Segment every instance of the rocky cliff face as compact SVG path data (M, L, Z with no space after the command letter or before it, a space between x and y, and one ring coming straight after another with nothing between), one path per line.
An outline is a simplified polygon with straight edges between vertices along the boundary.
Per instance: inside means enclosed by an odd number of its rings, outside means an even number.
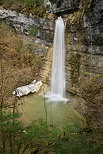
M0 18L7 21L11 22L14 27L17 31L21 31L28 35L28 31L31 26L35 26L38 30L38 34L36 36L36 43L44 44L49 45L53 43L54 29L55 22L56 17L61 15L66 23L66 30L65 34L66 44L66 64L67 92L71 92L84 98L88 102L93 104L95 101L101 104L103 101L102 95L103 97L103 1L101 0L61 0L44 0L45 4L45 7L47 11L48 15L44 16L44 18L37 18L31 15L27 17L23 14L19 13L18 15L15 11L6 10L1 8L0 14ZM44 83L48 83L50 75L50 67L49 70L46 68L51 66L51 60L52 54L50 49L48 54L46 64L41 76L44 82ZM98 112L103 112L101 106L98 106ZM91 106L87 107L91 109Z
M78 9L79 1L80 0L44 0L44 1L46 8L47 12L50 12L55 14L60 15L68 13L73 12L73 11Z
M60 1L50 0L51 4L51 6L49 9L49 13L50 11L58 16L61 15L64 20L66 23L66 30L65 34L66 44L66 77L67 81L66 83L67 87L67 91L80 96L80 97L84 98L86 102L85 102L83 106L83 100L82 103L82 108L78 102L76 104L78 109L77 109L81 114L85 112L87 120L88 123L90 127L103 127L103 122L99 119L103 119L103 113L102 115L103 109L102 105L103 101L103 1L101 0L86 0L85 2L82 0L73 1L73 0L64 1Z
M91 81L95 80L97 84L101 85L103 82L103 34L102 36L103 30L103 1L101 0L86 0L85 3L81 0L65 0L60 1L50 0L49 3L50 7L47 8L49 12L51 12L57 15L57 16L62 15L62 16L66 22L66 37L65 35L66 43L66 54L67 52L66 61L67 82L67 91L80 94L81 92L82 86L86 84L83 83L89 82L93 82Z
M15 32L19 32L23 34L29 35L29 33L31 29L36 31L37 32L36 36L33 37L36 37L36 43L45 44L43 45L49 46L53 40L54 23L55 16L53 16L49 15L44 17L45 18L37 17L34 15L30 14L28 17L24 14L20 12L19 13L15 11L9 10L9 9L7 10L1 7L0 8L0 21L6 21L10 22L12 26L17 31Z
M66 23L65 40L66 38L66 77L67 81L66 83L67 87L67 91L80 96L80 97L84 98L85 102L81 101L76 103L75 107L81 114L85 115L86 118L89 126L92 127L103 127L103 121L100 119L103 119L103 109L102 105L103 101L103 34L102 36L103 30L103 1L101 0L87 0L84 2L83 0L77 1L67 0L69 1L49 1L51 2L51 6L49 9L49 13L50 11L58 16L61 15L64 20ZM46 60L49 61L50 64L50 60Z
M95 1L93 2L91 12L90 10L83 14L82 19L81 21L78 21L76 15L78 12L68 15L69 17L66 28L66 36L67 56L67 89L70 91L78 91L78 93L79 93L83 84L88 81L89 82L93 81L91 80L96 80L97 84L100 84L100 86L103 82L103 34L102 36L103 30L103 3L101 0L99 1Z
M103 34L102 36L103 30L103 4L102 0L87 0L84 4L82 0L45 0L45 8L46 6L48 12L51 12L43 18L30 15L29 17L21 13L17 13L16 11L6 10L1 7L0 10L0 19L10 22L16 30L28 35L29 31L31 27L38 30L38 32L36 36L36 42L34 43L38 43L43 44L47 46L53 43L54 30L55 20L56 16L62 15L62 16L66 22L66 54L67 52L66 61L67 83L67 91L75 93L80 93L80 91L85 82L90 82L95 79L97 83L98 84L102 84L103 80ZM52 14L51 13L54 13L54 15ZM88 8L89 5L89 10Z

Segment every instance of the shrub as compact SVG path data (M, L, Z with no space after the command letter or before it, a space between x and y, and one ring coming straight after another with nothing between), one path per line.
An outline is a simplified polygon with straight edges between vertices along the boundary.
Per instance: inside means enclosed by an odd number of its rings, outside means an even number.
M26 4L26 5L31 6L31 7L35 5L38 6L42 6L43 4L43 0L24 0Z
M36 27L32 26L29 31L29 36L33 36L32 37L37 35L38 33L38 29Z

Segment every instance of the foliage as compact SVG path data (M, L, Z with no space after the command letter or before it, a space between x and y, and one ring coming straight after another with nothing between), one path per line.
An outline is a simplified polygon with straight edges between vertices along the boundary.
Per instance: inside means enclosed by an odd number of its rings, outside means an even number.
M10 3L20 2L26 5L31 7L35 5L38 6L44 5L43 4L43 0L1 0L1 3L5 3L3 2L7 3L12 4Z
M38 33L38 29L36 27L32 26L29 31L29 35L32 36L32 37L37 35Z
M20 118L20 115L17 113L13 114L9 112L8 113L3 112L3 113L0 117L1 128L2 128L3 128L4 138L5 138L6 148L5 152L9 151L16 154L16 153L21 154L29 152L37 151L40 153L48 153L48 154L52 152L59 154L70 154L75 153L79 154L86 153L96 153L98 150L99 147L101 153L103 149L99 146L97 145L95 145L89 141L89 137L87 133L83 132L84 133L76 132L74 126L71 127L69 124L67 125L62 129L60 127L54 126L49 126L43 119L39 119L32 122L31 123L29 126L25 127L22 124L18 118ZM1 151L3 151L2 147L0 147ZM1 135L1 130L0 128L0 133ZM14 123L13 121L14 119Z
M21 116L20 115L16 113L14 114L9 112L7 113L8 112L3 112L1 111L2 114L0 114L0 121L1 125L0 130L0 137L1 135L0 140L1 140L0 143L1 143L5 146L2 147L0 144L0 149L2 149L3 153L6 153L8 151L8 147L6 150L6 147L5 147L7 144L7 146L11 148L9 148L11 153L13 153L14 148L15 150L14 146L15 147L17 143L17 139L21 132L22 126L21 121L20 123L17 119Z
M35 5L38 6L44 5L43 4L43 0L24 0L24 1L26 5L31 6L31 7ZM22 0L22 1L23 1L23 0Z
M0 3L5 9L17 10L15 11L20 12L22 12L26 14L28 16L29 16L31 12L32 15L40 16L38 17L43 17L43 16L45 12L44 6L43 5L44 1L42 0L1 0Z
M48 147L49 143L50 142L54 142L59 135L59 132L54 128L50 128L44 120L40 119L36 121L33 121L28 127L24 128L22 124L19 120L16 120L19 118L19 114L15 113L15 114L4 112L0 117L0 122L1 124L0 135L3 128L3 136L5 141L6 147L5 152L8 151L9 153L9 150L12 151L13 154L15 150L15 153L23 153L29 149L29 151L33 150L34 149L38 149L38 151L41 151L47 147ZM2 147L0 147L1 151L3 151ZM0 137L1 141L2 144L2 137ZM30 149L31 147L32 144L32 149ZM13 121L14 119L14 123Z
M40 54L36 54L35 51L37 51L38 46L34 44L34 42L29 37L29 41L27 40L26 41L15 33L12 28L4 23L3 22L0 26L0 63L0 85L2 80L2 90L1 90L0 91L0 102L1 100L1 91L2 91L3 99L6 101L12 94L15 88L26 84L29 83L36 78L36 76L39 72L42 67L43 62L42 58ZM28 39L28 37L26 38L27 39ZM29 42L30 40L30 43L27 42Z

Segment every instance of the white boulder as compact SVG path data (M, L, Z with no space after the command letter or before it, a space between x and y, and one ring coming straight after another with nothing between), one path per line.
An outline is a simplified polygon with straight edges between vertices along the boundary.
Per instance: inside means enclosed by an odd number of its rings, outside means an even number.
M40 81L36 82L36 80L33 80L29 85L21 86L23 87L18 87L12 94L17 96L20 97L26 95L28 95L30 93L39 92L40 89L42 85L42 82Z

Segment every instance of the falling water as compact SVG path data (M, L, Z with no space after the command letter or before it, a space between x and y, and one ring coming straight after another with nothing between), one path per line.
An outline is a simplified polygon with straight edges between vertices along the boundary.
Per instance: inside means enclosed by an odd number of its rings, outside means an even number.
M47 97L51 100L54 101L67 101L65 91L66 91L65 88L65 45L64 36L65 26L63 21L61 17L58 17L58 19L56 21L55 33L54 40L53 53L52 68L51 79L51 83L50 92L47 93L46 96Z

